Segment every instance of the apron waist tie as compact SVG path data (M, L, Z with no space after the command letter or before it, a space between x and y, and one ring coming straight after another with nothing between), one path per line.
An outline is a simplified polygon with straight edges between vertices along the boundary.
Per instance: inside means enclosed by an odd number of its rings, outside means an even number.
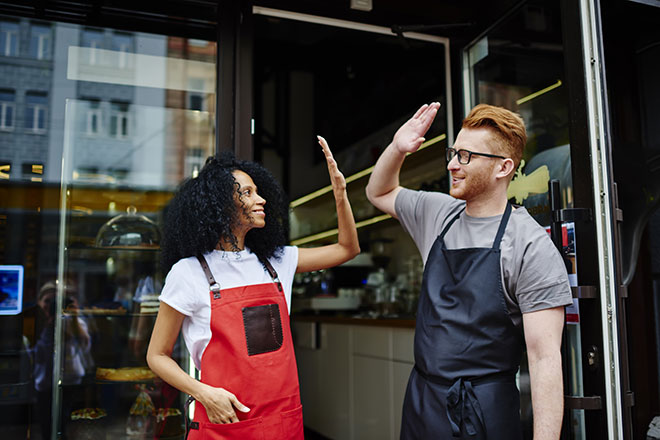
M479 432L484 432L485 428L481 407L474 391L473 385L476 386L486 383L515 381L515 375L508 372L492 374L487 376L472 379L472 380L461 378L451 381L435 375L428 375L415 364L415 369L418 374L427 381L435 383L449 387L446 398L447 405L446 411L452 430L452 437L461 437L461 426L464 425L466 432L469 436L474 436Z
M466 431L469 436L474 436L479 432L483 432L484 428L483 417L481 407L475 394L471 381L458 378L449 389L447 393L447 405L446 412L451 425L453 437L461 437L461 425L465 426Z

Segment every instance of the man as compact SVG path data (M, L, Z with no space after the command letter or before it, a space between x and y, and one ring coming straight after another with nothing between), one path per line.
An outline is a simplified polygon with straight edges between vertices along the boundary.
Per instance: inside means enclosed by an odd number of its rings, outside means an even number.
M366 189L367 197L376 207L398 219L417 244L425 264L415 332L415 367L410 376L404 403L401 439L521 439L519 395L515 380L523 348L527 348L531 384L535 440L559 438L563 412L563 394L560 345L564 321L564 306L571 303L571 294L564 263L547 234L523 208L513 208L507 201L507 188L521 159L527 135L521 116L499 107L478 104L467 116L453 146L446 153L451 180L450 194L409 190L399 186L399 173L406 154L418 150L439 108L438 102L423 106L396 133L392 142L378 159Z

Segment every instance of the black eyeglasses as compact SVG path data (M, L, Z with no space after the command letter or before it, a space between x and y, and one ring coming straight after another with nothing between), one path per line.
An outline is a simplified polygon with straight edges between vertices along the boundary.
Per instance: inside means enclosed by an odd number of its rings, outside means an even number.
M475 152L463 149L457 150L451 147L446 149L446 156L447 162L450 162L454 156L458 156L458 163L465 165L469 163L473 154L474 155L495 158L506 159L505 157L498 155L483 153Z

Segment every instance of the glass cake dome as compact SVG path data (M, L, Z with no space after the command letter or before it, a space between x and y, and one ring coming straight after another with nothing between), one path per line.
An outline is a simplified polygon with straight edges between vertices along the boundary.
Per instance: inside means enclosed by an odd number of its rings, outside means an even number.
M160 233L155 222L145 216L137 214L137 209L133 206L129 206L126 213L117 216L111 219L100 228L95 239L95 246L101 248L147 249L158 249L160 244Z

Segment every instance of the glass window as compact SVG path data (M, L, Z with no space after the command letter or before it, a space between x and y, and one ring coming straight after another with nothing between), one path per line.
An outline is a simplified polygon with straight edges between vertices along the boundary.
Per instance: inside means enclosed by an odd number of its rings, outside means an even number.
M103 31L87 29L82 32L81 39L81 43L83 47L89 48L86 54L85 60L91 65L101 64L101 54L100 49L104 48L104 36Z
M42 92L27 92L26 97L25 128L29 131L37 133L45 133L47 126L47 122L46 118L48 105L48 97L46 93Z
M129 134L129 103L113 102L111 105L111 109L109 133L111 137L120 138L126 138Z
M184 397L150 379L145 361L146 348L155 317L154 309L165 275L159 265L160 253L157 241L122 247L105 246L99 234L105 224L117 216L134 214L156 234L164 209L180 181L193 175L215 148L216 45L212 42L191 46L188 39L154 34L90 28L55 22L23 22L26 46L25 57L4 58L18 53L18 24L8 27L0 23L0 272L7 266L23 267L22 300L12 301L11 315L0 315L0 364L13 366L10 374L4 368L0 401L11 401L11 410L0 423L9 438L80 438L88 436L85 424L75 421L75 414L88 408L101 408L104 435L109 438L154 437L154 430L130 417L130 409L140 396L150 395L156 406L183 409ZM99 378L105 370L123 368L146 373L139 384ZM208 101L198 111L189 110L187 93L199 93ZM182 341L177 342L174 355L181 366L190 371ZM126 230L126 238L134 239L135 230ZM201 79L193 89L190 84L192 78Z
M87 112L86 110L85 125L85 133L90 136L94 136L100 134L102 130L102 113L100 105L100 100L96 99L87 99L86 102Z
M549 179L560 179L564 206L572 207L572 183L570 158L568 101L564 75L564 66L559 7L532 0L522 7L503 24L499 25L466 51L466 63L470 76L470 100L465 107L470 108L478 103L486 103L505 107L520 114L525 121L528 137L520 167L509 188L509 196L515 203L524 205L539 223L545 226L550 225L550 217L547 191ZM509 32L513 28L522 30L519 32Z
M131 35L120 33L114 33L112 39L112 49L117 52L118 57L117 66L120 68L124 68L129 67L128 62L129 58L126 54L133 52L133 39Z
M19 26L17 22L0 21L0 55L9 56L18 56L19 52Z
M30 56L37 59L42 60L51 58L52 31L50 26L39 25L33 24L30 29L31 34L30 47Z
M15 92L11 90L0 90L0 130L13 130L14 126L15 116Z
M564 75L564 56L559 4L534 0L529 0L464 52L464 68L470 79L465 107L469 109L480 102L505 107L520 114L526 123L527 141L521 163L508 189L509 200L516 204L523 205L537 222L548 229L552 220L548 195L548 183L551 178L560 181L563 207L573 207L573 192L569 132L569 109L566 83ZM579 322L567 317L566 332L570 345L565 353L570 371L567 380L572 395L582 395L582 359ZM532 403L527 360L523 357L519 377L521 401L521 418L523 426L523 438L531 439L533 435ZM569 278L572 285L576 285L577 276L575 262L580 244L575 242L573 224L565 224L564 229L564 249L568 258ZM574 439L585 439L584 410L572 410L568 423ZM567 308L567 316L576 316L577 307Z
M254 104L255 112L254 141L255 155L281 179L292 201L291 235L294 245L302 244L315 237L331 237L337 218L326 214L334 210L325 161L315 135L326 137L341 170L350 181L347 187L356 221L367 226L359 230L361 243L368 249L370 239L377 236L410 241L397 223L386 218L367 200L364 191L370 172L379 155L390 142L396 130L424 103L439 101L442 106L426 137L426 146L405 162L401 177L402 185L412 189L449 190L444 160L447 143L447 113L445 46L442 39L427 41L408 39L353 29L264 16L256 16L254 51ZM393 259L389 269L393 278L415 248L410 246L411 253Z

